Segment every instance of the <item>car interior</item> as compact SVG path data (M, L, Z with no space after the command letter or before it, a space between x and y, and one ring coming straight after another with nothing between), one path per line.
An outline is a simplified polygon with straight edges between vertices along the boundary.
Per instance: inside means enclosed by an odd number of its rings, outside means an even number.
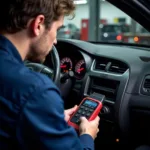
M115 149L134 149L139 146L145 144L150 144L150 50L150 46L146 45L142 45L121 43L84 41L72 39L58 39L57 43L53 48L53 52L49 54L43 64L39 64L28 62L26 64L29 68L47 75L54 80L61 92L64 103L66 109L72 107L77 104L78 106L84 97L97 93L105 95L106 99L100 114L100 131L95 141L95 149L100 150ZM117 1L109 0L109 2L119 8L137 21L149 31L150 17L150 3L146 1L147 5L144 0L132 1L121 0Z

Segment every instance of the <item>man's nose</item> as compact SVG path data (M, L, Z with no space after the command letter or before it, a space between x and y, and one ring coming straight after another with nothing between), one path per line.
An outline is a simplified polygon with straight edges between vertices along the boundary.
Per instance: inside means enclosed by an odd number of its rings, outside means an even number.
M55 39L54 42L54 44L57 44L57 39Z

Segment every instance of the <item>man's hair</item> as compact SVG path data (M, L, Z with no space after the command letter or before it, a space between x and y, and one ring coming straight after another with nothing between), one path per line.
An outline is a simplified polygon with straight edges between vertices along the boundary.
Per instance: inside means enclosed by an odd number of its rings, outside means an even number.
M53 21L57 21L58 20L60 16L70 16L70 15L74 16L74 12L75 8L73 1L74 0L5 0L2 2L4 3L0 5L0 19L1 17L0 26L0 30L2 31L4 30L5 32L14 33L26 28L27 26L28 21L33 18L33 19L37 16L41 14L45 16L45 26L47 29L51 25Z

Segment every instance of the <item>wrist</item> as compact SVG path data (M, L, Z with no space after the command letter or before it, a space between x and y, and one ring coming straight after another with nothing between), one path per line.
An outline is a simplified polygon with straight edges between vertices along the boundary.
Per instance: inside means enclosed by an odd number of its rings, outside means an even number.
M89 133L91 132L86 132L82 131L82 133L81 131L79 135L81 136L84 135L88 134L86 135L90 135L93 139L95 139L93 135L94 134Z

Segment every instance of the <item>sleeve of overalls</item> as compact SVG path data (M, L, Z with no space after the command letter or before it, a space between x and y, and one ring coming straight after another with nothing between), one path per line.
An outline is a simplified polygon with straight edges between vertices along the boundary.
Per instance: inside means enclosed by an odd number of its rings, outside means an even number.
M85 134L79 137L73 127L69 126L64 119L64 108L63 101L59 93L55 87L44 86L44 88L40 87L34 92L29 96L27 101L22 108L17 126L17 138L19 141L21 149L30 150L94 150L94 142L91 136L87 134Z

